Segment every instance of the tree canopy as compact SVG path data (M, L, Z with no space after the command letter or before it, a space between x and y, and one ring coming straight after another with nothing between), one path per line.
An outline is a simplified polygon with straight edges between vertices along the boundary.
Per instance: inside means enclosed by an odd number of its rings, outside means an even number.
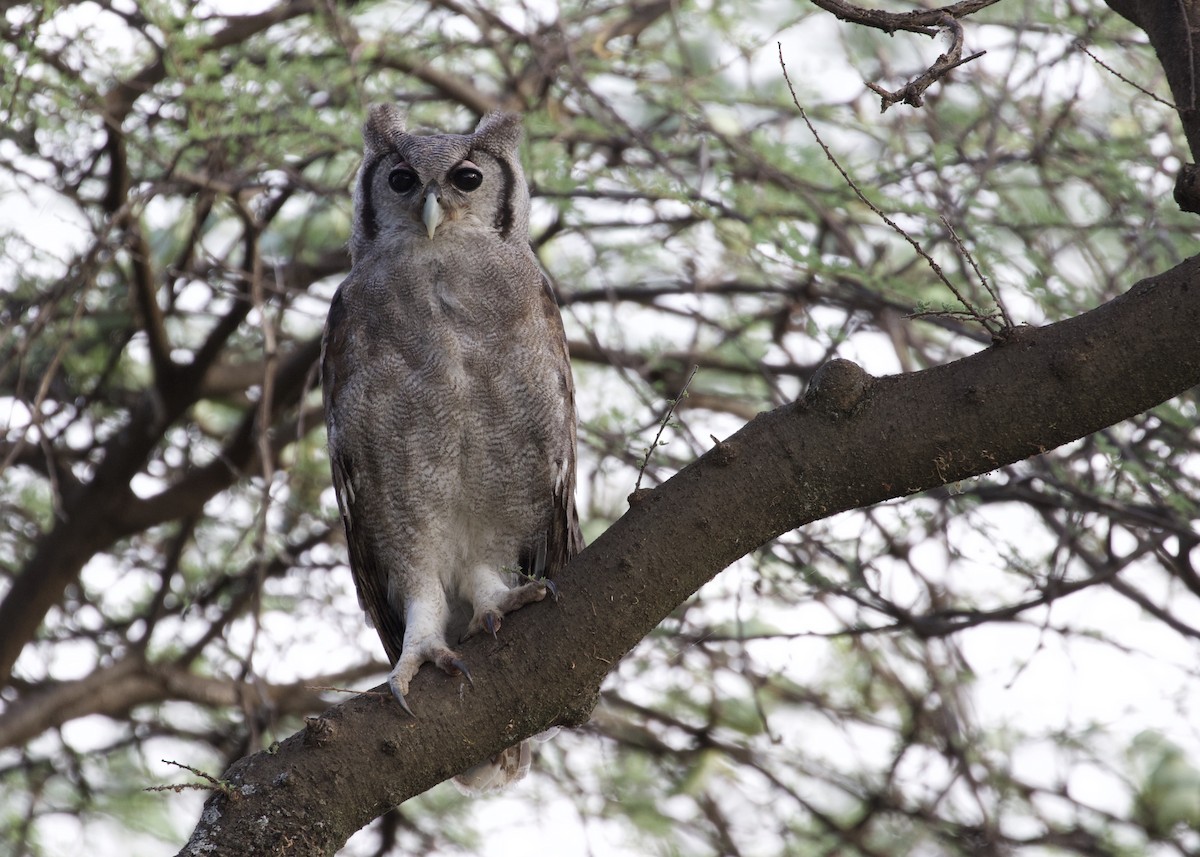
M1185 855L1200 852L1200 431L1200 258L1197 253L1200 21L1186 4L970 0L943 8L857 7L835 0L553 2L204 2L0 3L0 504L0 843L14 854L388 854L528 853L528 841L555 843L555 853L702 855ZM493 108L522 112L533 209L531 240L561 303L578 386L581 512L590 545L558 583L562 598L514 613L497 641L469 641L475 687L424 669L412 687L413 720L372 689L389 667L356 602L330 483L315 366L327 302L349 267L350 194L368 105L399 102L415 127L465 132ZM524 783L496 797L470 799L439 783L504 746L557 725Z

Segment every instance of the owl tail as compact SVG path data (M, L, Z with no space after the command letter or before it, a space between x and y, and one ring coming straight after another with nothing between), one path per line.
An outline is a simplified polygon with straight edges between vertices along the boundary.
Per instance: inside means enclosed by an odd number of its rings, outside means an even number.
M532 752L529 740L505 750L490 760L475 766L453 778L454 785L465 795L476 796L500 790L522 779L530 770Z

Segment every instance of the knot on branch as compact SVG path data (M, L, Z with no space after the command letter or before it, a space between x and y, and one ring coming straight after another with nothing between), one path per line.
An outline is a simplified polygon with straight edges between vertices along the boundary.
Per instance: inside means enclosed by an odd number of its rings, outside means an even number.
M842 416L850 413L864 397L875 379L854 362L843 359L834 359L823 365L814 374L802 402L810 407L832 416Z
M653 492L654 488L639 488L634 489L627 497L627 503L631 509L645 502Z
M326 745L334 738L336 730L334 723L325 717L305 717L304 743L309 746L321 747Z
M714 441L714 446L707 455L717 466L725 467L731 464L737 457L737 448L731 443L726 441L722 441L715 436L710 434L710 438Z

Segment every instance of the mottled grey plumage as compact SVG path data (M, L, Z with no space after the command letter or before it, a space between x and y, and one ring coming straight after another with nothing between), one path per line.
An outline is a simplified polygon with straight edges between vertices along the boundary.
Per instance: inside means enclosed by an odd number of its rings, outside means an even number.
M583 546L574 500L576 462L574 392L561 316L528 241L529 195L517 154L521 133L519 116L499 113L485 117L472 135L410 135L399 110L389 105L373 108L364 128L365 153L355 194L352 270L333 298L323 341L322 376L332 472L358 594L393 664L388 684L404 709L410 681L423 662L432 662L448 673L471 673L445 638L454 606L466 602L471 615L464 637L482 631L495 634L504 615L547 594L546 583ZM467 774L466 786L483 791L519 778L528 767L529 747L521 745ZM516 568L536 580L520 581Z

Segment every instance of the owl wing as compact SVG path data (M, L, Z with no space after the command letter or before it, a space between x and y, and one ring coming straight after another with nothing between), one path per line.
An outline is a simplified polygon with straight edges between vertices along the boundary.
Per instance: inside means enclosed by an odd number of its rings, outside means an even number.
M585 546L575 500L576 476L576 420L575 395L568 348L560 310L551 284L543 272L542 279L541 306L549 329L554 331L556 341L551 345L552 359L556 361L563 398L564 420L564 434L553 455L552 515L549 529L538 542L537 549L528 563L522 556L522 565L526 573L538 577L552 578Z
M339 288L332 301L322 341L321 374L332 476L346 536L351 569L361 605L377 631L390 661L394 664L400 656L404 637L404 619L391 609L387 597L387 576L376 560L373 546L365 529L357 525L353 514L356 484L352 451L345 445L343 432L339 430L339 419L350 419L344 399L346 381L349 377L350 320Z

